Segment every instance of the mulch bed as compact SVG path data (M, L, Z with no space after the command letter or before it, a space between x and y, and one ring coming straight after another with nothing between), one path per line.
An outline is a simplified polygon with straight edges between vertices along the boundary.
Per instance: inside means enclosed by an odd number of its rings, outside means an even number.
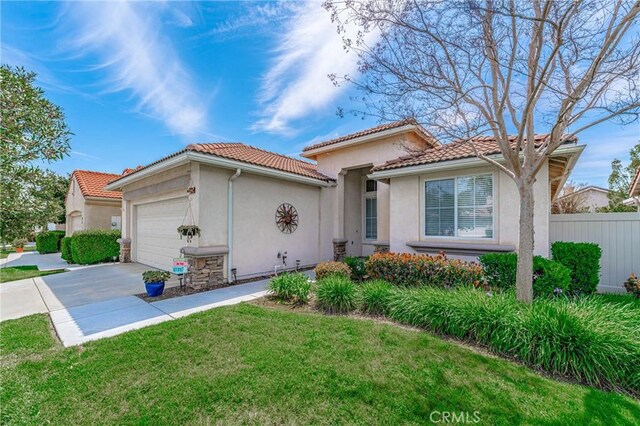
M162 295L155 297L149 297L146 292L134 295L137 297L149 303L157 301L199 293L221 288L263 280L272 278L276 274L266 274L268 275L254 276L254 277L237 280L233 283L207 287L197 289L186 286L182 287L178 286L167 288L166 287ZM300 268L297 272L301 272L314 269L312 267L308 267L304 268Z

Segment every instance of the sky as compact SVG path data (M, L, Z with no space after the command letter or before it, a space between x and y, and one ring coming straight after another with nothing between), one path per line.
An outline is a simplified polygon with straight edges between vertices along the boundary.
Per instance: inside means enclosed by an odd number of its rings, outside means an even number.
M295 157L306 145L353 132L378 124L375 119L336 115L339 107L348 110L356 91L347 85L334 86L327 76L355 73L358 58L345 52L329 13L317 2L21 2L1 3L1 63L22 66L37 73L36 83L46 91L47 98L63 108L72 135L70 156L46 166L59 173L69 173L75 169L120 173L124 168L147 164L196 142L241 142ZM580 142L588 145L570 178L577 182L606 187L611 162L615 157L627 162L629 149L640 139L638 124L623 127L606 123L580 134Z

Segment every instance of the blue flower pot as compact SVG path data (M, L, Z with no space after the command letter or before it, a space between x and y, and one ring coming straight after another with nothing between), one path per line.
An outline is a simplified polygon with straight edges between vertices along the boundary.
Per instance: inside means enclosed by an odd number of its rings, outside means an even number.
M153 282L149 283L145 283L145 288L148 296L150 297L154 297L162 295L164 289L165 283L166 282Z

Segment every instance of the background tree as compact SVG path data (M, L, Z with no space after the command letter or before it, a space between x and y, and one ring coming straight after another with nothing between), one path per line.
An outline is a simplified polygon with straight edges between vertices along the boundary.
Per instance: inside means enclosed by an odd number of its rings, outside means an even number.
M613 159L611 166L612 170L608 180L609 190L608 198L609 202L608 206L598 210L604 212L633 212L637 211L637 206L623 204L623 201L629 198L629 187L638 167L640 167L640 142L629 151L630 161L625 168L619 159Z
M0 223L0 239L4 242L27 236L37 226L43 226L60 218L61 210L59 193L62 182L61 177L50 171L42 169L39 164L62 159L70 151L69 140L71 134L67 127L62 110L45 98L43 90L34 84L36 74L23 68L4 65L0 67L0 180L1 200Z
M534 208L533 186L538 174L552 152L583 130L614 118L626 124L637 119L640 105L637 83L640 48L637 26L640 2L617 0L563 1L559 0L451 1L328 1L324 3L343 36L345 48L360 55L357 75L330 76L337 85L348 81L362 91L362 107L351 112L373 115L385 120L413 116L441 141L462 140L472 144L471 137L488 133L494 136L505 160L495 162L474 147L476 155L498 168L515 182L520 197L517 296L522 301L532 300L532 265L534 242L533 214ZM536 144L535 133L547 133L548 137Z
M552 214L569 214L584 213L589 211L588 205L586 207L586 197L584 193L580 193L579 191L585 188L587 185L573 182L567 182L562 189L558 197L552 205L551 210Z

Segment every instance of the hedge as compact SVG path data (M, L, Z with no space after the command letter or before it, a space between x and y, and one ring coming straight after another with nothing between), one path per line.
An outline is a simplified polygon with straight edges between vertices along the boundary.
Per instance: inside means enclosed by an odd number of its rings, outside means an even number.
M61 241L61 257L69 263L74 263L72 254L71 245L72 237L64 237Z
M481 285L484 281L482 269L479 265L472 262L467 262L457 259L448 259L443 253L436 256L414 254L376 253L369 257L365 264L369 278L385 280L393 284L415 286L427 285L450 288L462 285Z
M552 260L539 256L534 256L533 265L533 286L534 296L550 296L556 294L558 288L564 294L569 290L571 283L571 272L568 268L561 264ZM490 287L494 289L504 290L514 288L516 283L517 261L517 253L489 253L478 257L483 269L485 277Z
M36 249L40 254L55 253L60 251L61 241L65 234L65 231L44 231L36 234Z
M120 245L117 241L120 237L120 231L116 230L88 230L74 233L71 239L71 255L74 262L78 264L92 264L111 261L119 256Z
M602 252L599 246L593 243L585 243L565 242L559 241L553 243L551 247L552 257L553 260L562 264L571 270L571 284L569 288L570 292L577 295L590 294L595 293L599 284L600 262Z

